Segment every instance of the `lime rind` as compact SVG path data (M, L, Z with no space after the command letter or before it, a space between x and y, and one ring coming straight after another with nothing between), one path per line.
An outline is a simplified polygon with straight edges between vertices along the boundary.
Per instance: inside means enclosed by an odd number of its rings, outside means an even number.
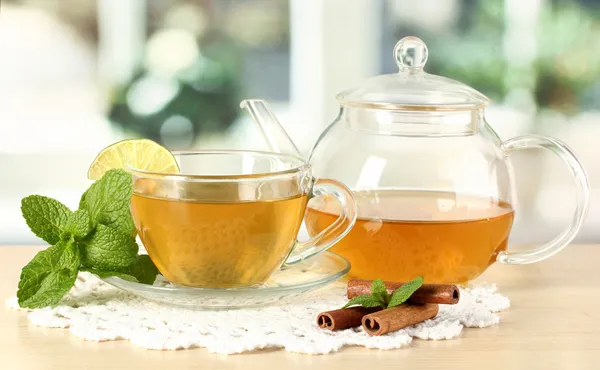
M115 143L103 149L96 157L88 169L88 179L95 180L101 178L104 173L113 168L124 168L126 164L144 170L169 173L179 173L178 163L173 155L168 149L153 141L148 139L127 139Z

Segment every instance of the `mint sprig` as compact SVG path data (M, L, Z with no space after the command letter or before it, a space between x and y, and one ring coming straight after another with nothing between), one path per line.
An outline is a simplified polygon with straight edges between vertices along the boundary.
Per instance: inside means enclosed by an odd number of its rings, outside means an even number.
M390 301L390 297L386 289L384 282L381 279L377 279L372 282L371 289L371 295L375 298L380 302L382 307L387 307Z
M78 210L72 211L57 200L39 195L33 195L23 199L21 210L27 224L35 235L52 245L39 253L22 269L17 294L19 306L29 308L41 308L58 304L64 295L73 287L79 271L89 271L101 277L117 276L130 281L135 281L146 284L152 284L159 272L147 255L138 255L139 248L135 240L135 229L129 209L133 186L130 174L120 168L109 171L99 180L94 183L83 195Z
M420 276L404 284L393 292L391 296L387 292L384 282L380 279L377 279L372 282L370 290L370 294L364 294L352 298L343 308L347 308L353 306L361 306L369 308L375 307L388 308L399 306L405 302L423 285L423 278Z

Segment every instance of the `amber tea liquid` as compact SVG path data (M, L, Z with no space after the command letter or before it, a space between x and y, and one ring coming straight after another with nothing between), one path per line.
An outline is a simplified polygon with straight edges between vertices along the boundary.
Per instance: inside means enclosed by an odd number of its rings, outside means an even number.
M131 203L131 210L140 237L150 256L162 274L170 281L184 285L206 287L227 287L250 286L263 282L276 270L287 256L296 238L304 213L308 196L302 195L286 199L246 202L200 202L184 201L156 198L134 194Z
M355 192L358 210L358 220L348 235L329 250L347 258L352 265L349 277L365 279L380 278L393 281L406 281L420 275L429 283L462 283L475 278L494 262L499 252L506 250L509 233L513 223L514 211L509 204L494 199L432 191L382 190ZM315 235L334 221L339 213L336 200L326 198L308 206L305 220L310 236Z

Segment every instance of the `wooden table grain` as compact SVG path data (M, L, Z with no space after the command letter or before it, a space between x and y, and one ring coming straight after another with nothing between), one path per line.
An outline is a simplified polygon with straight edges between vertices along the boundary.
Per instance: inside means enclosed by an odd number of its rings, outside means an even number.
M173 351L154 351L136 347L127 341L105 342L87 342L71 335L68 330L37 327L28 322L25 313L3 307L0 311L0 370L87 369L220 369L354 369L389 368L462 370L529 369L600 369L600 245L574 245L552 258L534 265L518 266L494 265L479 279L497 283L502 293L511 299L512 307L501 315L501 323L489 329L465 329L460 338L444 341L428 341L416 340L407 348L389 351L373 350L361 348L346 348L332 355L313 356L290 353L280 350L267 350L249 354L228 356L212 354L204 349ZM4 299L15 293L20 269L40 247L0 247L0 266L3 278L0 282L0 296Z

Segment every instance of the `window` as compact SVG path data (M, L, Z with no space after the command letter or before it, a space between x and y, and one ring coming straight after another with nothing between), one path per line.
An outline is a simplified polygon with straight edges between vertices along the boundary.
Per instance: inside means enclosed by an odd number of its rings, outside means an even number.
M322 0L2 0L0 19L0 166L4 177L0 185L0 243L36 243L19 214L20 198L34 192L57 198L74 208L88 183L83 175L96 154L106 145L126 137L150 137L173 149L218 147L264 149L265 145L246 114L238 108L239 100L258 97L268 101L300 149L307 154L321 131L339 112L335 94L376 74L393 72L396 67L391 56L393 46L401 37L411 34L423 38L431 49L427 71L463 81L494 99L487 113L488 120L503 139L530 132L555 135L572 146L585 165L593 185L600 183L600 168L596 139L600 133L600 0L487 0ZM515 159L519 200L517 229L523 230L516 240L536 242L548 239L569 221L571 188L564 166L545 153L533 153ZM592 196L590 214L580 241L600 240L600 196Z

